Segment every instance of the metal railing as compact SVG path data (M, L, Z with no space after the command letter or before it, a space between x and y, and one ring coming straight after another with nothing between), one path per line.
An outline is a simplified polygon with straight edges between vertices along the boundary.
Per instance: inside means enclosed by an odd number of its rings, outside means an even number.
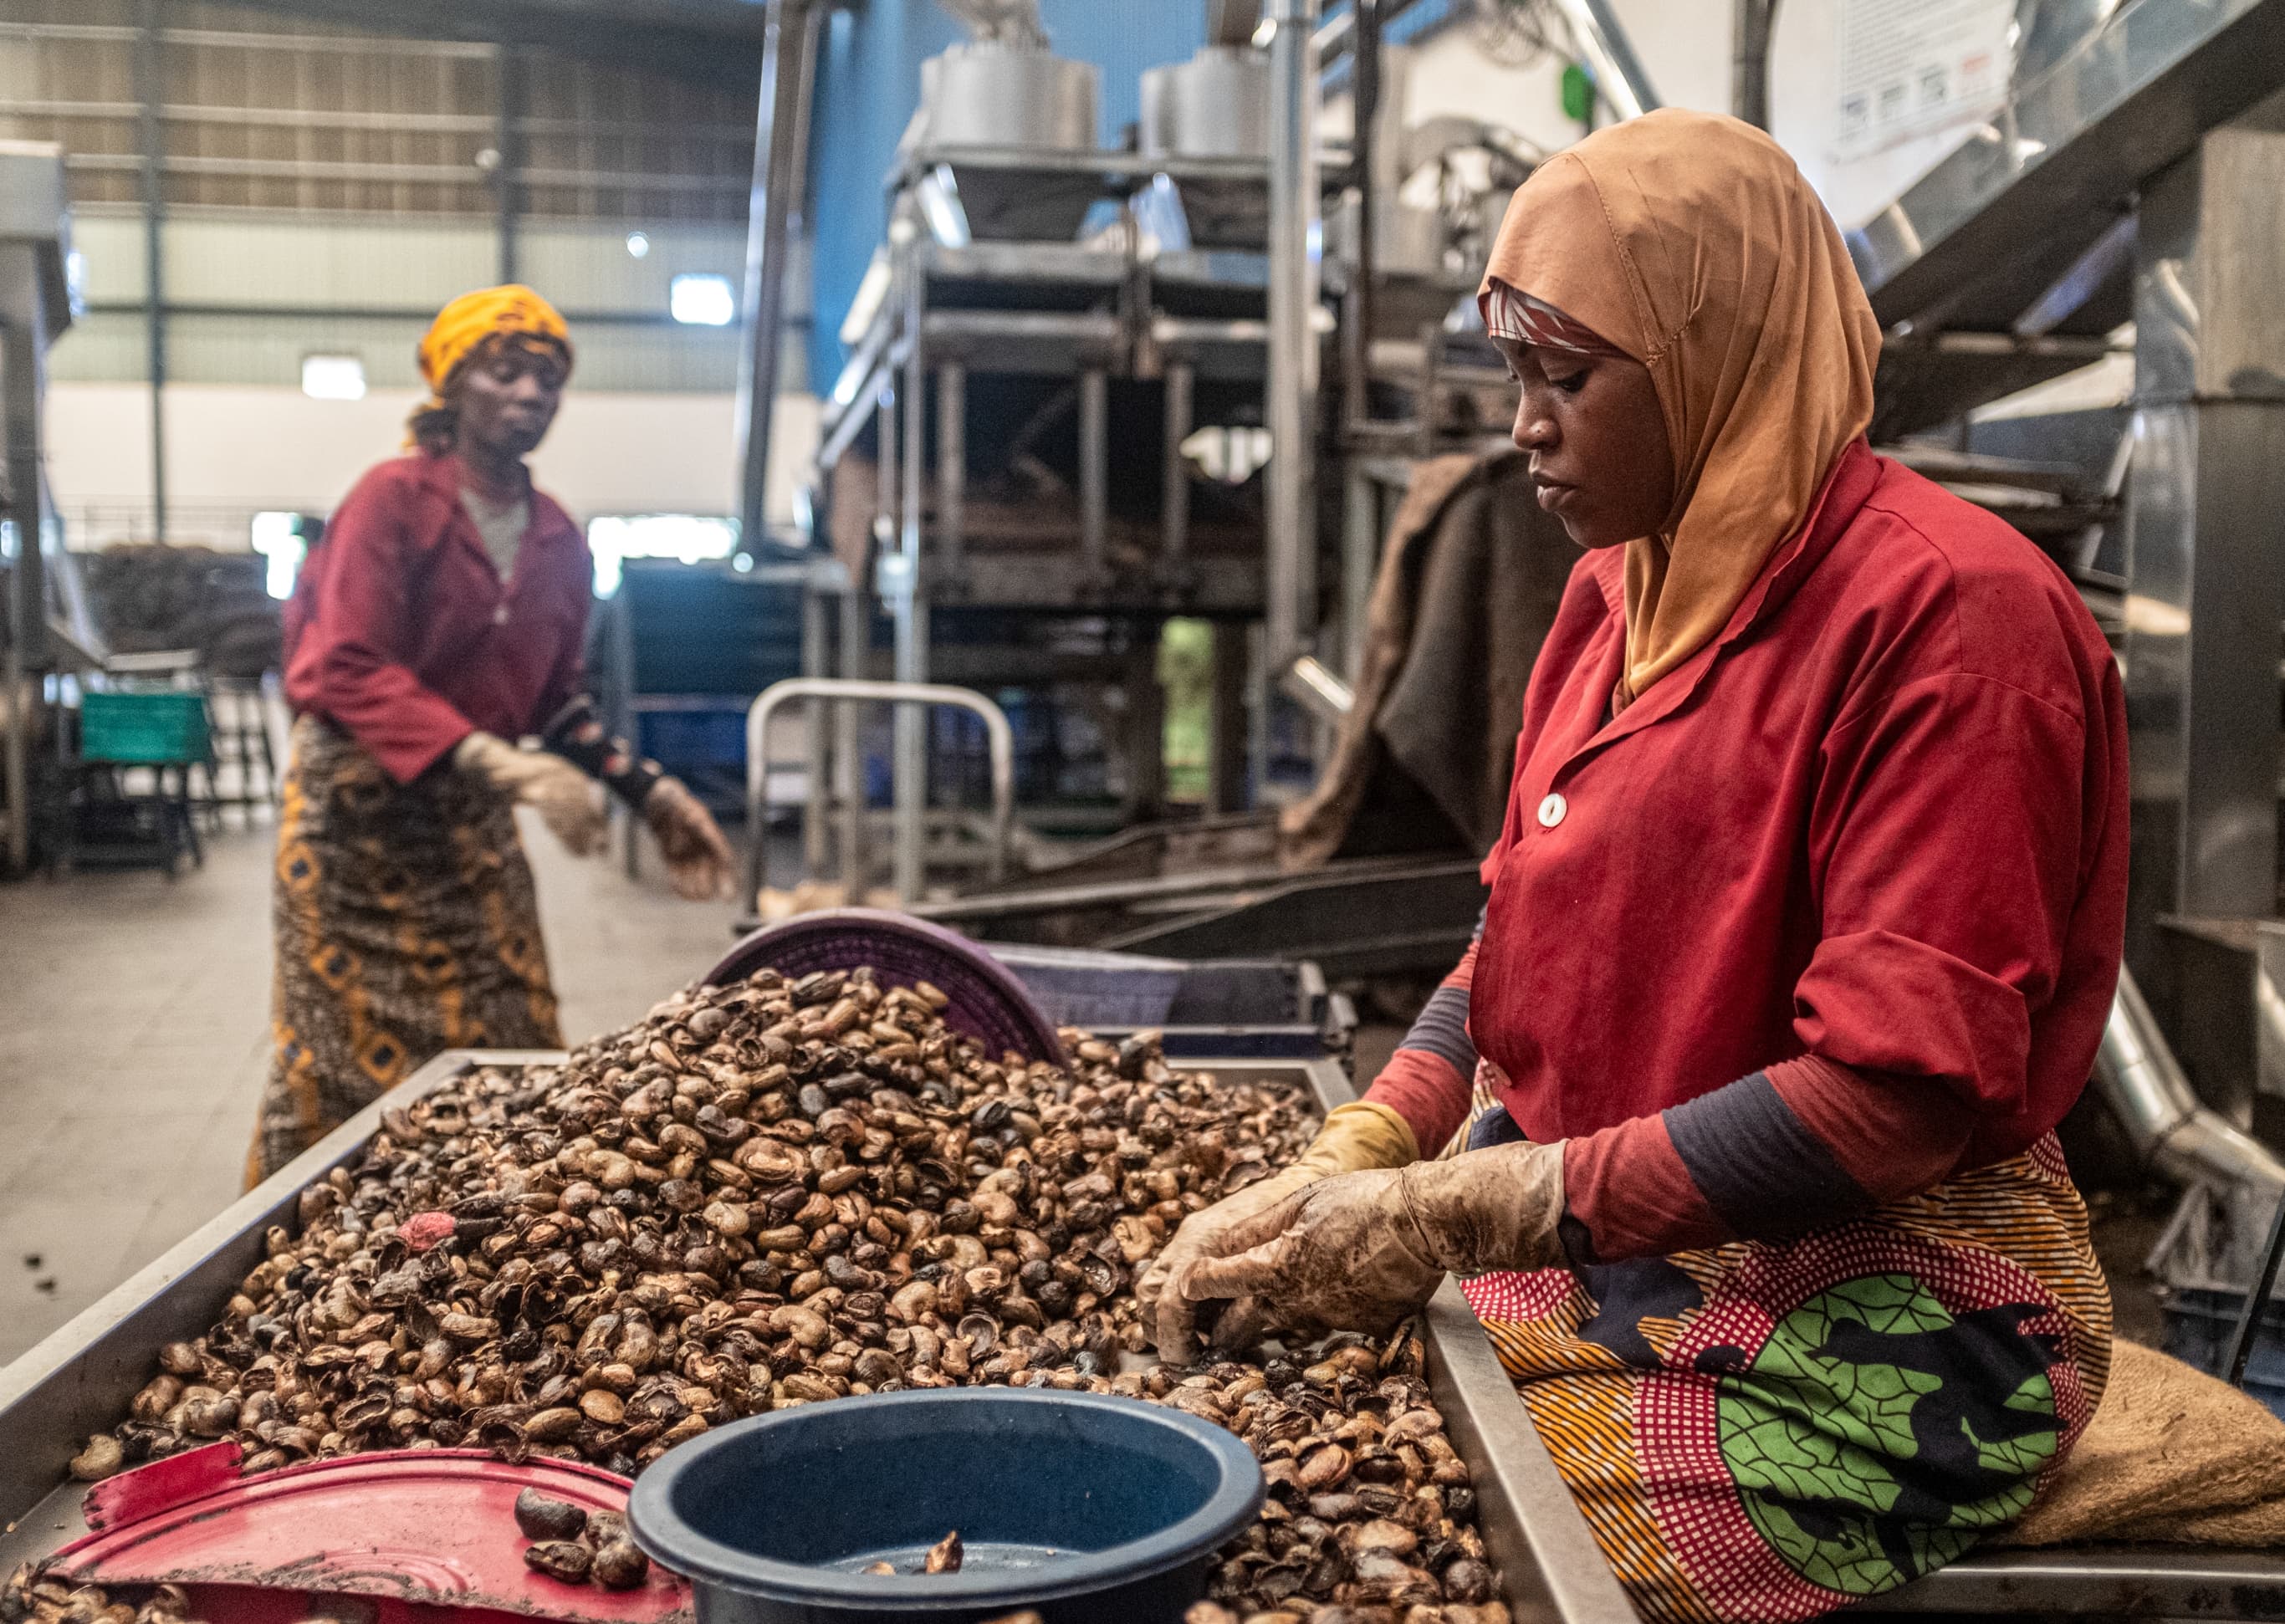
M987 734L992 801L988 876L995 882L1004 875L1013 828L1014 772L1012 732L1003 711L991 699L973 690L947 685L807 677L780 680L763 692L749 710L747 726L748 776L746 883L741 906L753 906L766 876L767 726L773 711L788 700L812 699L832 702L882 702L963 709L983 719ZM896 794L892 884L900 902L909 903L918 896L922 879L924 790L916 795ZM858 836L861 816L845 818L842 872L854 901L862 886ZM854 798L862 795L855 773L847 772L844 793ZM823 785L813 781L808 790L813 802L823 793ZM892 757L892 785L898 769Z

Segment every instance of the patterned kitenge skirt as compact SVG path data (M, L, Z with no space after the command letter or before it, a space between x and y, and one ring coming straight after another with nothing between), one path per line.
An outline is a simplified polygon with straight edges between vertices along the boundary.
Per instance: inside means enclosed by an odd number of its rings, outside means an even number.
M271 1173L438 1052L452 1047L562 1047L533 889L508 800L475 776L441 765L401 786L342 731L307 715L294 724L291 762L283 784L274 890L273 1052L248 1168L248 1185Z
M1594 1267L1483 1275L1461 1283L1605 1555L1640 1612L1650 1620L1790 1622L1896 1588L1956 1558L2027 1510L2093 1416L2109 1370L2109 1292L2090 1244L2086 1213L2052 1134L2014 1159L1961 1175L1860 1220L1782 1244L1750 1243ZM1496 1106L1477 1118L1472 1144L1519 1136Z

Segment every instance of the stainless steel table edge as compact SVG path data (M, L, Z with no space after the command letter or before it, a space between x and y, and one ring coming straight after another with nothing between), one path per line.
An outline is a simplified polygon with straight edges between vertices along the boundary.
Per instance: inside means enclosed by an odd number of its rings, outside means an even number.
M1480 1527L1504 1581L1504 1597L1519 1620L1561 1620L1563 1624L1634 1624L1638 1617L1607 1564L1488 1338L1454 1280L1445 1280L1429 1306L1424 1325L1431 1387L1455 1447L1472 1469ZM1312 1088L1327 1110L1356 1097L1354 1086L1337 1061L1304 1062Z
M269 1227L293 1220L300 1191L357 1154L380 1129L382 1110L408 1103L476 1065L535 1066L561 1063L561 1051L459 1051L445 1052L0 1372L0 1573L47 1554L85 1530L78 1510L84 1486L68 1479L68 1460L89 1435L114 1424L153 1370L162 1343L202 1333L263 1252ZM1631 1624L1637 1619L1464 1298L1448 1281L1430 1306L1425 1330L1432 1390L1477 1488L1479 1522L1517 1619L1576 1624ZM1335 1060L1182 1058L1180 1069L1242 1079L1298 1079L1326 1110L1355 1097L1351 1080Z

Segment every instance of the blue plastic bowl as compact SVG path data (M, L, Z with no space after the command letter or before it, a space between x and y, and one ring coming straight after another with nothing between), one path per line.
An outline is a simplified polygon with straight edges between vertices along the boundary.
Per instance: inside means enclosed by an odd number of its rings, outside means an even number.
M1053 1624L1166 1624L1201 1596L1213 1551L1252 1522L1264 1497L1262 1472L1245 1444L1217 1425L1173 1409L1119 1397L1035 1390L972 1388L912 1391L813 1404L734 1423L671 1450L637 1480L627 1511L634 1538L659 1563L693 1580L700 1624L860 1624L922 1615L940 1624L984 1620L1031 1606ZM956 1575L919 1572L926 1549L957 1530L966 1559ZM898 1571L883 1576L862 1571L885 1560Z

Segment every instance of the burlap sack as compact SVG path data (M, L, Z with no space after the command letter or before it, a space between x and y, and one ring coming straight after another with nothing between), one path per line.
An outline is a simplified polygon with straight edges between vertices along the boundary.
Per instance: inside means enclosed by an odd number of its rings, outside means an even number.
M2030 1546L2121 1542L2262 1547L2285 1545L2285 1424L2257 1400L2156 1350L2118 1341L2104 1399L2055 1485L1998 1543Z

